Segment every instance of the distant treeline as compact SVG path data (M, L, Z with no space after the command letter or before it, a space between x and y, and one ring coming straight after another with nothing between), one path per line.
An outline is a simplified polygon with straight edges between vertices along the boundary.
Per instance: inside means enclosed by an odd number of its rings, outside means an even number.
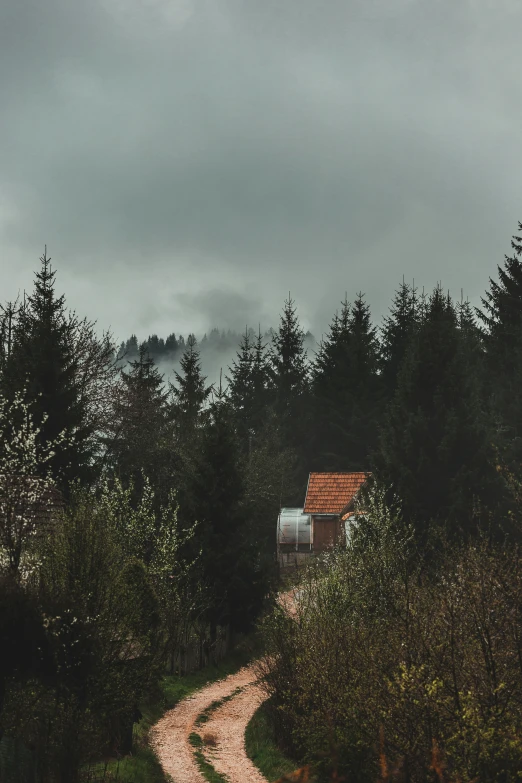
M173 332L164 339L156 334L149 335L147 339L140 343L136 334L132 334L126 341L122 341L118 353L118 357L131 361L138 357L141 345L145 348L149 356L157 363L166 360L175 360L182 355L186 348L188 339L196 336L192 334L187 335L187 341L182 334L177 335ZM245 335L230 329L221 331L217 328L213 328L209 333L205 333L202 338L196 338L203 358L207 352L218 353L229 353L237 348ZM304 339L306 348L314 348L317 341L311 332L307 331ZM262 335L264 342L270 343L275 333L273 329L269 327ZM252 342L256 336L254 329L250 327L246 331Z

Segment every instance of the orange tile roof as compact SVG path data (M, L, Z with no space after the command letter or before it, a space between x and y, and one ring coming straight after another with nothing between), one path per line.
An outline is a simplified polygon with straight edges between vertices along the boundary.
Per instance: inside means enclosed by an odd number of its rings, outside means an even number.
M360 472L353 473L310 473L303 514L339 514L343 511L370 474Z

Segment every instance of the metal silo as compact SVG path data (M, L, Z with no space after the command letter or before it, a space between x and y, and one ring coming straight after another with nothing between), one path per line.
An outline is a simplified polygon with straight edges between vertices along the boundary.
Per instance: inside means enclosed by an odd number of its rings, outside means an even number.
M312 547L312 534L311 515L303 513L303 508L282 508L278 517L277 536L277 547L279 552L297 551L311 551Z

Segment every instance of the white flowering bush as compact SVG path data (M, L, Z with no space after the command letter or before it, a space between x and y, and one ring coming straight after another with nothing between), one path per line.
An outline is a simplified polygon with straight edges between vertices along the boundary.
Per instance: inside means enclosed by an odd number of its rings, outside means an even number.
M31 545L36 535L49 521L56 499L56 489L50 473L50 462L54 456L56 448L65 441L65 434L51 444L41 444L40 429L34 422L28 405L24 402L23 394L16 394L11 401L0 395L0 568L22 577L27 576L34 564L31 560Z

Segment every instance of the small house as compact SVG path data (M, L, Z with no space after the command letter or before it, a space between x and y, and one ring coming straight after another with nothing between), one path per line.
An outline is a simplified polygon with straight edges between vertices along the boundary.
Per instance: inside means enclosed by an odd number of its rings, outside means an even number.
M311 516L311 532L314 552L321 552L333 546L344 543L345 538L345 526L353 512L353 503L356 495L369 476L369 474L361 472L343 473L330 473L310 473L303 513Z
M331 547L345 542L346 529L350 526L355 510L354 501L358 492L370 474L359 472L354 473L310 473L305 500L304 508L282 508L278 517L277 536L277 549L278 561L281 568L294 567L302 563L310 557Z

